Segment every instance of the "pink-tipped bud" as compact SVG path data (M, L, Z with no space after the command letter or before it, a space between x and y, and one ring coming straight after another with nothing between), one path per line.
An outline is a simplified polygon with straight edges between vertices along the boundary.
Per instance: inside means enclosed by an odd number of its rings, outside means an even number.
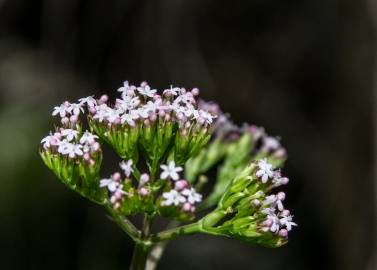
M140 177L140 185L145 185L150 179L149 175L145 173L143 173Z
M175 189L178 190L182 190L188 186L188 182L185 180L180 180L176 182L175 183Z
M262 225L263 226L270 227L272 224L273 223L272 220L268 219L266 220L261 223Z
M284 177L280 179L280 183L283 185L285 185L289 183L289 178L285 177Z
M288 236L288 231L285 229L281 229L278 234L281 238L282 237L287 238Z
M182 120L185 118L184 114L180 112L181 113L179 113L175 116L177 116L177 119Z
M68 101L64 101L64 106L68 107L70 104L70 102Z
M165 117L165 121L170 121L171 117L169 114L166 114Z
M165 117L166 114L164 110L159 110L158 114L161 118Z
M265 233L269 231L271 229L268 227L264 227L260 228L260 231L265 232Z
M94 152L95 150L95 152L99 150L100 150L100 144L98 142L94 142L96 143L93 143L92 148Z
M172 95L172 91L171 93L170 89L166 90L163 92L163 95L167 97L171 97Z
M200 91L199 90L198 88L193 88L191 91L191 92L193 95L194 96L198 96Z
M76 124L78 120L78 116L74 115L72 115L69 120L71 120L69 121L73 124Z
M182 208L183 211L187 212L191 211L192 205L191 204L186 202L186 204L185 202Z
M120 182L121 178L121 174L119 172L115 172L112 176L112 179L115 181Z
M88 110L90 113L94 115L96 112L97 111L95 107L89 107Z
M279 192L277 195L277 199L281 201L283 201L284 200L286 196L284 192Z
M252 205L257 206L259 206L261 204L260 200L256 199L252 200Z
M155 113L153 113L149 118L151 122L155 122L157 119L157 117Z
M105 103L107 102L109 98L108 95L104 94L106 95L102 95L100 98L100 102Z
M206 120L202 117L199 117L197 120L198 124L200 125L204 125L205 121Z
M69 118L67 117L63 117L61 120L62 125L66 126L67 125L69 124Z
M94 166L95 165L95 161L92 159L91 158L88 162L89 166Z
M186 89L185 88L181 88L180 90L181 94L185 94L186 93Z
M193 214L196 210L196 207L192 205L190 210Z
M144 125L148 127L150 125L150 121L147 119L144 120Z
M285 149L284 148L280 148L276 150L273 154L275 157L279 158L283 158L287 156L287 153Z
M143 82L142 81L140 85L141 87L145 87L149 84L145 81L144 81Z
M89 161L91 157L90 157L89 153L84 153L83 158L85 159L83 160Z
M114 196L115 196L117 200L119 200L123 197L123 193L119 190L116 190L114 194Z
M144 187L141 187L138 192L142 197L143 195L143 197L148 195L149 194L148 190Z

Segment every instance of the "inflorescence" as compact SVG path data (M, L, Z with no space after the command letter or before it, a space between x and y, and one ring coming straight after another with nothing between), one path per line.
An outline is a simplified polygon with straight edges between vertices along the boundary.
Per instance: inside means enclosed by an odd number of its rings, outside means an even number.
M106 94L97 99L93 96L82 98L76 103L65 102L53 109L52 115L60 118L60 126L42 140L41 155L47 166L68 186L90 200L111 207L120 217L143 213L152 216L163 216L183 221L194 220L196 210L216 208L197 222L201 224L198 232L236 237L247 241L269 246L278 246L286 242L289 231L298 224L293 222L290 211L284 208L285 192L271 193L272 189L288 183L288 178L282 176L280 169L286 158L286 151L281 145L279 139L267 135L263 128L247 125L239 127L231 122L230 117L222 112L216 103L198 100L199 91L196 87L190 91L182 88L172 86L160 93L144 82L137 87L126 82L118 90L120 97L111 102ZM100 178L100 171L102 156L101 143L108 143L122 159L119 165L122 171L113 173L109 178ZM205 173L214 166L219 166L219 172L213 191L205 198L198 192L206 182ZM83 123L86 118L88 124Z

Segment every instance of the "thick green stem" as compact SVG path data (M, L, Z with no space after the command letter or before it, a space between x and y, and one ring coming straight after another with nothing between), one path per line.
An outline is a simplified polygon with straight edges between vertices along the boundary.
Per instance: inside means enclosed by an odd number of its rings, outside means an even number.
M153 218L147 215L144 216L143 228L141 234L141 236L135 244L134 251L130 268L130 270L145 270L147 260L149 252L152 246L152 244L149 240Z

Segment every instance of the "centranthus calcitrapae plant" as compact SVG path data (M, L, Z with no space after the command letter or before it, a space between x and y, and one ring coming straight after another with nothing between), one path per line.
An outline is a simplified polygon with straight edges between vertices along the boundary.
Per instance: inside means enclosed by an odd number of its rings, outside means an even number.
M241 127L234 125L226 114L221 111L216 103L198 100L199 89L195 88L188 92L185 88L171 87L160 93L144 82L138 87L125 83L118 90L120 97L111 102L106 94L97 99L92 96L79 99L77 103L64 102L53 109L52 115L60 118L60 125L42 140L40 154L44 162L64 184L84 197L104 207L111 218L136 243L130 269L155 269L168 241L179 236L199 233L236 238L254 244L270 247L279 247L287 242L289 231L295 226L290 211L284 208L285 192L274 193L275 188L288 183L288 178L281 175L280 169L286 159L286 152L277 138L268 136L263 128L245 124ZM120 158L119 165L121 170L105 178L99 176L103 157L102 144L108 144ZM160 216L171 220L165 231L156 232L152 227L153 221ZM129 218L136 215L144 215L142 228L137 228ZM214 184L206 197L200 193L206 183ZM208 171L217 168L217 179L208 179Z

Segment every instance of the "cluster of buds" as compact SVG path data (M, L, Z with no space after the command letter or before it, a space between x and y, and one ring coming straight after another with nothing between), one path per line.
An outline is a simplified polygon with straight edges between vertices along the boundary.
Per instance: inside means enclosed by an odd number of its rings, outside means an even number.
M277 186L283 185L288 183L288 178L282 176L278 170L273 170L273 166L265 160L261 160L253 162L237 176L235 177L222 196L215 211L203 218L203 223L204 229L207 233L225 235L239 238L246 241L272 247L279 246L287 242L288 232L297 224L292 221L292 216L289 210L285 209L283 203L285 199L285 193L270 194L270 191Z
M57 128L54 133L50 132L50 134L41 140L42 146L40 153L46 165L66 184L71 188L77 191L86 197L92 197L92 199L100 203L102 195L95 186L96 181L99 177L99 171L102 158L102 153L100 144L97 142L98 136L95 135L88 131L82 132L80 126L74 126L79 129L63 128Z
M109 201L113 208L123 214L130 215L146 212L152 215L158 214L164 216L174 218L181 220L188 220L192 219L195 211L195 205L201 202L202 196L185 180L180 178L179 172L183 171L182 167L176 166L174 161L171 161L167 164L160 165L161 170L160 177L152 182L148 173L143 173L139 177L135 173L136 167L131 160L120 162L120 166L124 173L125 177L123 180L120 173L116 172L109 178L101 179L99 184L101 188L107 188L109 196ZM133 181L134 177L136 181Z

